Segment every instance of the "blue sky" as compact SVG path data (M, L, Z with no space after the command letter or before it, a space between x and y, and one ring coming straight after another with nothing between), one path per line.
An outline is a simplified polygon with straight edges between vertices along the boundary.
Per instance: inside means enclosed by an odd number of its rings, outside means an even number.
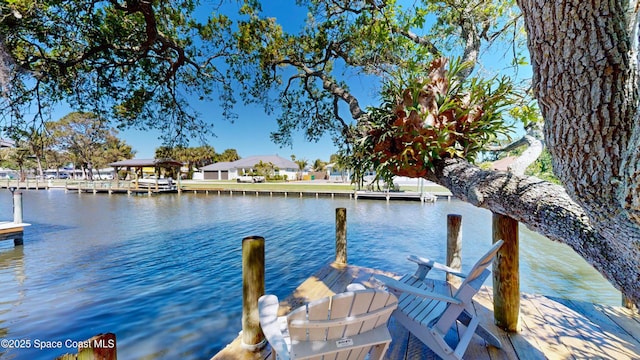
M302 133L294 133L291 146L281 146L272 142L269 135L278 129L276 116L266 114L261 106L253 105L246 106L239 102L233 110L240 116L232 123L219 117L220 110L215 103L203 104L196 101L191 104L202 115L204 120L212 125L215 136L210 138L207 143L212 146L219 153L229 148L236 149L241 157L260 155L276 154L288 159L292 155L312 161L316 159L328 161L331 154L337 153L337 148L328 134L317 142L308 142ZM273 0L268 2L263 2L263 15L276 18L286 31L295 32L303 25L307 15L307 9L296 6L292 0ZM161 145L158 132L128 130L120 133L121 137L137 151L136 158L153 158L155 149ZM357 96L363 107L376 104L375 83L355 74L349 80L349 85L353 94ZM213 6L218 6L218 1L203 1L201 14L205 17ZM230 13L237 11L237 4L226 5ZM346 120L352 119L346 111L342 116ZM198 146L202 144L193 142L189 146ZM346 109L346 104L340 104L341 108Z
M220 153L226 149L231 148L236 149L241 157L276 154L288 159L292 155L312 161L316 159L329 160L331 154L336 153L337 149L329 136L322 139L318 142L310 142L305 139L302 133L294 134L292 146L281 147L271 141L270 134L278 128L275 116L266 114L261 106L253 105L247 106L238 101L234 110L240 116L232 123L220 117L221 110L216 103L205 103L195 100L189 104L201 115L202 119L211 124L215 136L207 138L207 144L213 146L216 151ZM162 145L159 131L130 129L119 132L119 136L136 151L135 158L153 158L156 148ZM296 31L295 26L303 24L306 17L306 10L298 7L291 1L273 0L265 11L268 16L276 17L281 24L289 31ZM52 121L57 121L72 111L67 106L61 105L52 112ZM213 7L218 5L219 1L202 1L202 18L206 17ZM201 146L200 141L192 141L188 146ZM229 11L238 11L233 8Z
M270 132L277 130L277 124L274 117L267 116L261 108L241 106L244 108L235 110L239 113L239 117L234 123L221 119L207 119L212 124L215 135L208 140L207 144L213 146L216 152L220 153L226 149L231 148L236 149L241 157L276 154L287 159L293 154L298 158L304 158L311 161L319 158L325 161L329 160L330 155L337 151L329 137L324 138L318 143L307 142L301 134L294 137L292 146L281 147L270 140ZM153 158L155 149L161 145L158 132L148 131L127 130L120 132L120 137L123 139L137 151L136 158ZM217 106L212 105L211 115L215 115L218 110ZM200 146L199 142L192 142L189 146Z
M294 135L292 146L281 147L270 140L270 133L277 130L277 124L275 116L268 116L260 106L252 105L246 106L239 102L233 110L240 116L232 123L221 118L219 108L215 103L205 104L195 102L190 104L200 113L204 120L212 125L215 136L208 139L207 144L212 146L219 153L229 148L236 149L241 157L257 155L277 154L288 159L292 154L299 158L304 158L310 161L317 159L328 161L331 154L337 151L330 137L325 137L316 143L307 141L301 133ZM295 26L303 23L306 17L306 11L294 5L293 1L285 1L275 0L270 3L265 2L265 13L277 18L278 22L290 28L286 30L295 31ZM158 132L129 130L120 133L121 137L137 151L136 158L153 158L155 149L161 145ZM203 16L207 15L212 6L217 6L217 1L203 1L202 10ZM199 142L193 142L189 146L200 146ZM233 7L238 5L227 5Z

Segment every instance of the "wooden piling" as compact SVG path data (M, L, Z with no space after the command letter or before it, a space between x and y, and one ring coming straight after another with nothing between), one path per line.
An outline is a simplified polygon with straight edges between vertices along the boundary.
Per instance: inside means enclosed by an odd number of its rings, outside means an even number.
M461 270L461 259L462 237L461 224L462 226L462 216L455 214L447 214L447 250L446 265L459 271ZM446 280L454 284L459 284L461 281L459 277L446 273Z
M639 309L633 301L626 297L627 296L622 295L622 306L635 312L636 312L640 313Z
M22 231L19 231L21 232L15 234L13 239L14 241L14 246L20 246L24 245L24 241L23 237L24 235Z
M17 224L23 223L23 217L22 202L23 198L21 192L14 192L13 195L13 218L14 216L13 222Z
M242 330L242 348L251 351L256 351L262 348L266 345L266 340L259 323L258 302L259 297L265 294L265 279L264 275L265 269L265 241L263 237L257 236L249 236L242 239L242 267L243 289Z
M518 332L518 326L520 303L519 272L519 245L518 222L510 217L495 213L493 215L493 242L503 240L504 242L493 263L494 316L496 325L506 331L514 332Z
M340 264L347 265L347 212L346 208L336 208L336 253L335 262Z

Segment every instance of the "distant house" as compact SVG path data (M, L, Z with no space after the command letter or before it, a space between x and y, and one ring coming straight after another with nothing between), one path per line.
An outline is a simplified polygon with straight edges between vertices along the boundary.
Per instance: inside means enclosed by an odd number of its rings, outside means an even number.
M200 169L200 179L209 180L233 180L246 173L251 173L257 164L261 161L266 164L271 163L276 169L276 175L286 175L289 180L295 179L298 171L298 165L293 161L274 155L264 155L262 156L253 156L245 158L232 162L220 162L205 166Z
M162 168L167 169L175 168L179 173L181 167L183 164L181 162L170 159L128 159L111 163L108 165L114 168L116 174L120 169L124 169L128 172L134 169L138 177L147 177L156 174L160 174Z

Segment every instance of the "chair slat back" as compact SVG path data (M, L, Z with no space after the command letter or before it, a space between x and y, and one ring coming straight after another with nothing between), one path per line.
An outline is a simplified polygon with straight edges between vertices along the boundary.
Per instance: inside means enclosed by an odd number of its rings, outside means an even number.
M310 303L295 310L288 315L289 333L292 340L301 341L323 341L339 339L360 334L386 324L392 312L397 306L397 298L392 294L380 290L368 289L342 293Z
M393 295L387 292L382 292L378 291L373 293L374 295L370 302L369 311L376 311L381 309L396 308L398 302L397 298ZM362 324L361 332L369 331L378 327L386 324L390 316L390 312L388 315L386 314L380 316L374 319L365 320Z
M464 294L460 292L467 287L470 286L477 291L479 290L484 280L488 274L484 272L492 262L503 243L503 240L499 240L493 244L493 245L476 263L469 272L467 276L458 289L454 297L458 298L458 296Z

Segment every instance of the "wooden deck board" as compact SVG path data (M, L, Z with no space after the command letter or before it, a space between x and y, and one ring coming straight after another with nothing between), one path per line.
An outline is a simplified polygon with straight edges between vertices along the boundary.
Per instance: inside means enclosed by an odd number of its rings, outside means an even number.
M599 311L605 314L614 322L626 332L636 340L636 342L640 342L640 313L631 311L633 310L620 307L615 308L596 305Z
M595 324L577 312L563 305L545 297L539 297L538 300L544 307L545 310L541 312L545 320L549 324L554 328L560 338L560 340L569 350L574 357L578 359L599 358L601 351L599 343L603 336L601 329ZM607 355L613 355L613 349L607 349ZM618 358L619 354L614 354L616 355L613 359Z
M525 360L552 359L609 359L613 360L640 359L640 315L623 308L546 297L539 295L521 294L520 327L519 333L507 333L497 328L493 322L492 288L485 287L474 297L476 310L484 326L497 335L503 345L502 350L487 345L478 337L474 337L465 354L466 360L483 360L510 359ZM373 274L382 274L397 278L397 275L378 270L355 266L344 266L330 264L323 267L305 281L289 296L281 302L280 312L284 314L303 303L344 291L349 284L356 282L369 287L381 287L380 283L372 278ZM439 359L436 355L392 318L388 323L393 340L385 359L396 360ZM240 336L211 359L218 360L239 360L272 359L269 347L255 354L240 349Z
M566 345L562 343L561 338L553 325L547 322L544 315L549 309L540 308L539 297L532 296L527 294L521 294L520 320L521 324L521 330L518 335L522 335L521 340L531 343L532 346L537 349L543 354L549 354L548 359L575 359Z
M559 304L563 304L571 308L570 312L574 310L580 314L571 320L577 328L581 330L581 334L584 340L593 345L591 349L591 353L585 353L585 357L593 357L604 351L609 355L609 358L621 360L626 359L636 359L640 357L640 348L637 340L604 313L598 310L594 304L563 299L553 299ZM577 325L579 321L584 323ZM577 320L579 316L581 319Z

